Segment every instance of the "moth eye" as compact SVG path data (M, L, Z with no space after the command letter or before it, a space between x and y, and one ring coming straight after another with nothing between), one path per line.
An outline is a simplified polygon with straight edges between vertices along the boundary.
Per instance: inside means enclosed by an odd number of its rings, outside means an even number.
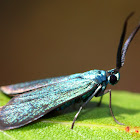
M101 74L100 70L99 72L98 70L98 74Z
M110 82L113 86L117 81L117 77L115 75L111 75L110 78Z

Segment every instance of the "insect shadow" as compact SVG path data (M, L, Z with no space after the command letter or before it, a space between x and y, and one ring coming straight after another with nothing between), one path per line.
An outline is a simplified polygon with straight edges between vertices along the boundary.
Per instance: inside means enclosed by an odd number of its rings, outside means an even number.
M88 120L92 120L96 122L96 119L111 117L110 115L110 111L108 107L109 105L106 103L102 103L101 107L99 107L97 106L98 102L90 102L83 110L81 113L83 115L78 116L78 121ZM34 122L33 123L33 124L38 122L45 121L46 121L46 125L44 125L44 127L54 125L54 123L49 123L50 120L54 121L51 119L55 118L54 122L58 122L58 124L60 120L60 122L71 121L72 123L73 117L73 116L77 110L79 108L80 104L74 104L69 107L59 111L55 110L52 111L44 116L40 119ZM121 116L123 113L131 115L136 114L140 112L140 109L127 109L122 107L116 106L118 105L113 105L114 112L115 116L121 117L119 118L121 119L125 119L125 117ZM40 127L41 128L42 128L42 124ZM113 118L112 121L114 121ZM48 125L47 123L48 120ZM31 125L30 123L29 125ZM36 126L38 127L40 126Z
M76 103L67 108L65 108L62 110L56 111L58 110L54 110L50 112L44 116L40 118L41 119L35 121L30 124L26 125L29 126L33 125L33 127L23 127L23 129L30 130L30 129L41 128L51 126L55 124L53 123L49 123L49 121L55 119L55 121L59 123L59 121L61 122L70 121L72 122L74 114L75 114L83 102L79 102L81 103ZM98 105L98 101L93 101L95 102L90 101L82 111L81 114L83 115L78 116L78 121L88 120L92 120L96 122L96 119L111 117L110 115L110 111L108 107L109 106L108 103L102 103L100 107L96 106ZM131 115L136 114L140 112L140 109L127 109L122 107L116 106L118 105L113 105L114 115L120 117L120 119L124 119L126 118L122 116L123 113ZM46 125L41 125L37 123L39 122L43 122L41 121L46 121L45 124ZM4 94L4 96L10 97L8 96ZM112 121L114 121L113 118Z
M96 106L98 105L98 102L91 102L89 103L88 103L81 113L83 115L78 116L78 120L83 120L83 118L87 120L90 119L94 119L92 120L96 119L108 117L112 117L110 115L110 111L108 107L109 105L105 103L102 103L100 107ZM52 111L44 116L44 117L41 118L45 119L49 119L53 117L54 117L58 120L62 119L63 116L67 117L66 120L68 121L72 121L73 119L73 113L74 115L76 111L77 112L78 109L80 105L81 104L75 105L70 106L72 107L66 108L64 110L56 111L57 110ZM140 109L127 109L122 107L116 106L118 105L113 105L114 113L117 116L122 117L121 114L129 114L131 115L136 114L140 112ZM112 121L114 121L113 118Z
M58 110L54 110L44 116L38 120L35 121L30 124L26 125L29 126L34 126L32 127L26 127L26 130L34 129L45 128L49 126L57 125L55 124L57 123L53 123L53 121L58 123L58 125L60 120L60 122L71 121L72 123L73 117L73 116L81 104L82 103L77 103L79 104L74 104L69 107L62 110L56 111ZM112 117L110 116L110 112L107 103L102 103L100 107L97 106L98 102L96 101L88 103L81 113L83 115L78 116L78 121L91 120L95 121L96 123L96 119ZM116 106L118 105L113 105L114 113L117 116L121 118L119 119L124 119L126 118L120 115L125 114L123 113L131 115L136 114L140 112L140 109L127 109L122 107ZM39 124L38 122L43 122L41 121L45 122L44 125ZM49 123L50 120L52 120L52 123ZM114 121L113 118L112 121ZM54 118L55 120L52 119ZM24 127L23 128L24 130Z

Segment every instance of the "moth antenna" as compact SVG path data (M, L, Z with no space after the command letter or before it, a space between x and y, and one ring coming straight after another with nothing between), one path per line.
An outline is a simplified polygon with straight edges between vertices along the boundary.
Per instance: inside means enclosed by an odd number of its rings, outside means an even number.
M124 41L125 35L126 33L127 23L129 19L134 13L133 11L132 13L130 13L128 17L126 19L124 23L122 34L120 40L120 42L118 48L117 57L116 64L116 68L118 71L121 67L121 60L122 52L122 48Z
M130 35L124 44L123 48L122 49L121 63L121 68L124 64L126 53L128 49L130 42L131 42L138 31L140 27L140 22L139 24Z

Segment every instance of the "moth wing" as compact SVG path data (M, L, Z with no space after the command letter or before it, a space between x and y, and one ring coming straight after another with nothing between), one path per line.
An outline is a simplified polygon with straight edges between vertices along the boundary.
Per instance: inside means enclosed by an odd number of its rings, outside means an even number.
M78 76L79 75L81 74L72 74L74 75L65 76L50 78L46 79L38 80L27 82L21 83L10 85L0 87L0 90L4 93L10 96L16 96L14 95L24 93L28 91L29 91L42 87L46 86L50 84L56 83L61 81L74 78Z
M23 94L21 94L18 96L13 97L6 105L1 108L0 109L0 129L3 130L12 129L20 127L33 121L41 117L51 111L70 101L75 99L87 93L88 92L94 92L97 86L95 82L91 80L82 78L74 78L76 79L71 79L66 81L62 81L57 83L55 83L39 88L33 90Z

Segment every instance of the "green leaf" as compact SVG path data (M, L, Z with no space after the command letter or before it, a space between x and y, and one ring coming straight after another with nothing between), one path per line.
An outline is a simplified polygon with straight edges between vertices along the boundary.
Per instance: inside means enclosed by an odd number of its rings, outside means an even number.
M73 119L79 108L80 103L71 106L61 111L56 112L52 112L40 119L23 127L11 130L3 131L0 130L0 139L3 140L30 140L42 140L47 139L51 140L56 139L79 140L84 139L93 140L103 139L107 140L112 139L140 139L140 94L131 93L123 91L112 91L112 108L116 119L125 124L124 126L116 124L111 115L109 109L109 94L104 95L102 103L100 107L97 107L97 104L100 98L93 98L81 112L76 122L73 130L70 129ZM4 105L11 99L2 93L0 93L0 106Z

